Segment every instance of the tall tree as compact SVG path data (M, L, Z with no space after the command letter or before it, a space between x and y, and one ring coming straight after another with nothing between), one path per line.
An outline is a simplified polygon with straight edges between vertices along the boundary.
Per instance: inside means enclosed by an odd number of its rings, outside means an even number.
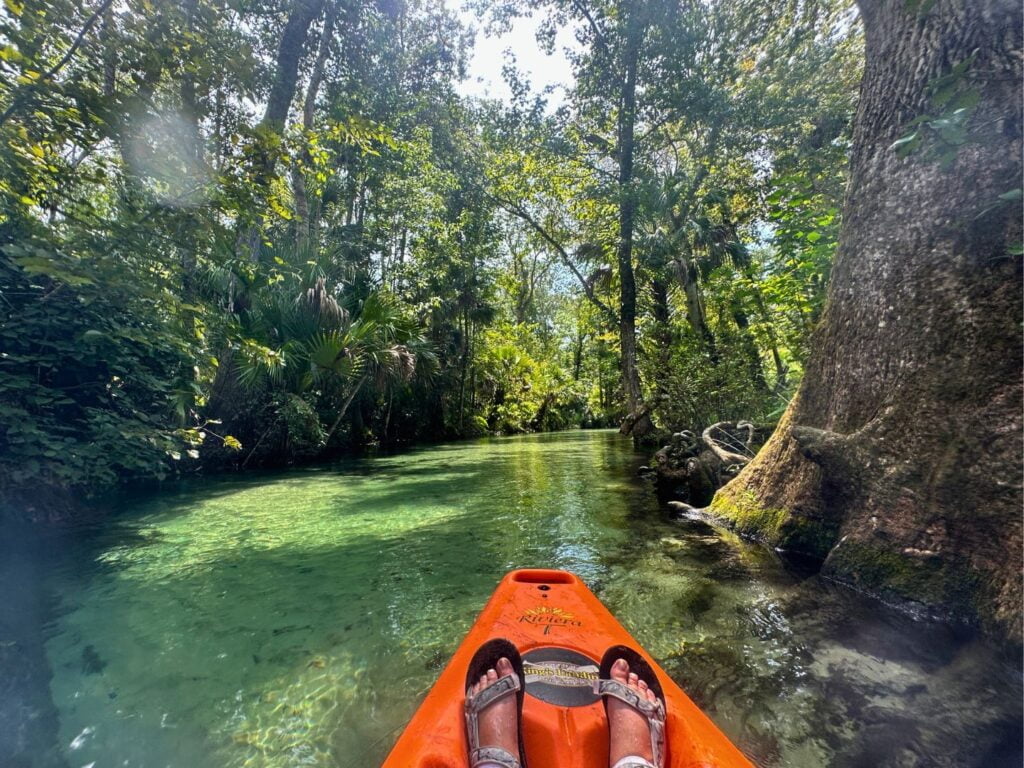
M339 3L328 0L316 58L310 75L303 102L302 119L302 129L307 142L314 127L316 104L330 52ZM295 204L296 245L301 249L307 249L310 244L311 232L315 230L311 225L309 200L304 174L314 163L308 144L304 141L298 162L293 163L291 170L292 187Z
M253 187L257 195L266 194L270 185L288 115L297 90L300 63L312 23L321 13L327 0L296 0L291 6L279 40L273 77L263 116L256 130L257 145L253 154ZM254 222L244 234L243 242L253 259L259 256L261 228ZM319 87L319 79L314 72L314 81ZM315 102L316 92L314 88L312 95Z
M1021 630L1021 216L1021 6L1014 0L910 2L906 0L859 0L866 41L866 66L855 127L852 163L841 234L827 305L800 390L770 441L752 463L716 496L711 508L779 546L824 557L824 570L832 577L878 593L915 600L935 612L977 616L1019 638Z
M622 18L622 52L617 128L619 234L617 251L620 291L619 322L623 385L626 395L628 414L621 427L622 432L640 440L654 428L644 401L637 360L636 309L637 305L636 284L633 262L633 242L637 203L634 185L635 130L637 114L637 74L648 22L643 4L627 3L620 4L617 10Z

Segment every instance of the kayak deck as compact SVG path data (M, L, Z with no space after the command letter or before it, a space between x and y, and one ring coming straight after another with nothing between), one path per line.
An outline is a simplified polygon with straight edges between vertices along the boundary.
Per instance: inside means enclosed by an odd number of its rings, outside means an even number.
M503 637L515 644L524 658L526 689L522 723L528 768L608 768L608 736L604 705L591 691L600 660L607 647L618 644L632 646L645 657L657 674L666 698L667 765L675 768L748 767L752 764L649 656L577 576L568 572L552 570L515 570L505 576L384 762L384 768L468 768L468 758L463 713L465 675L475 650L490 638Z

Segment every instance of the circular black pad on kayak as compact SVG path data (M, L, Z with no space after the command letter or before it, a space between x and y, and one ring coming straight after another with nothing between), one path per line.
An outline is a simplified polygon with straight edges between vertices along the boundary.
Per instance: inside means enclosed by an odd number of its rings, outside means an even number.
M593 692L593 686L598 677L598 662L570 649L558 647L545 647L532 650L523 656L523 663L527 694L554 705L570 707L586 706L598 701L599 697Z

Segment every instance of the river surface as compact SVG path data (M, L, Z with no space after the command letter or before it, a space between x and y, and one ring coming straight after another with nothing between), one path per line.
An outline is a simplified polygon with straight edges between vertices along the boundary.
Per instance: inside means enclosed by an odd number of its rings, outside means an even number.
M772 552L698 521L670 522L635 471L644 458L612 432L577 432L458 443L280 473L204 480L124 503L120 515L52 550L35 588L46 590L52 609L43 631L55 717L53 743L36 745L32 766L203 768L378 765L503 574L516 567L557 567L577 572L719 726L761 766L1021 766L1022 683L1019 665L982 640L942 625L920 623L816 577L787 570Z

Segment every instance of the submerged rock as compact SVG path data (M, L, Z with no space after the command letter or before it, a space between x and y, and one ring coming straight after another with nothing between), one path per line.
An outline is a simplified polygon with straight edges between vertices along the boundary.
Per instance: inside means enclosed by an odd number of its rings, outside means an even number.
M100 674L108 664L101 658L92 645L87 645L82 652L82 674L89 675Z

